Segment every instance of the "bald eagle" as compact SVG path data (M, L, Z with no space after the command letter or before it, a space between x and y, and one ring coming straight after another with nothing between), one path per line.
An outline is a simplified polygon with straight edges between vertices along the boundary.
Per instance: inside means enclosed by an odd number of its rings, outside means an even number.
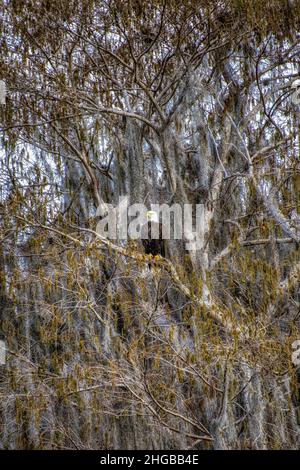
M142 226L141 231L141 240L146 254L151 254L154 256L159 255L165 258L166 254L165 245L165 241L162 236L162 224L159 220L158 215L155 211L147 211L147 222Z

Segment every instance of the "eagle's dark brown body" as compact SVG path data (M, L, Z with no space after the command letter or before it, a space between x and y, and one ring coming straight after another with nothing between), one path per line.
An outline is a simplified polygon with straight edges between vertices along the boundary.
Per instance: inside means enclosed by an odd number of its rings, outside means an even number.
M151 254L154 256L159 255L165 257L166 253L165 252L165 242L162 237L162 223L152 222L148 221L142 228L141 232L142 238L141 240L146 254ZM157 233L158 238L154 238ZM152 226L152 231L151 229Z

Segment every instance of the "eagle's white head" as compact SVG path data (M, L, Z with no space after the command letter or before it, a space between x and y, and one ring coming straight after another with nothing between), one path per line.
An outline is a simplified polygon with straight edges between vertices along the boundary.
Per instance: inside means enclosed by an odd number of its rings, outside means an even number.
M147 221L150 222L154 222L159 223L159 218L157 212L151 210L147 212Z

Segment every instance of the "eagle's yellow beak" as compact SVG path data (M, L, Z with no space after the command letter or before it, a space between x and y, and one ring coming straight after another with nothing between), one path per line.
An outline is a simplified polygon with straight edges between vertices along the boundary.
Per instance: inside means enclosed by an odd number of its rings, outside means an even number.
M156 222L158 221L158 217L156 212L154 211L148 211L146 215L147 217L147 221L152 222Z

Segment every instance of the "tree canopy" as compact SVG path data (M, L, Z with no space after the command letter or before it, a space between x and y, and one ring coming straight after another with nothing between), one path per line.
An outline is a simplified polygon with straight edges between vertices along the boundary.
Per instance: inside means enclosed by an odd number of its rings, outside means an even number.
M153 449L274 449L299 447L299 373L292 360L292 343L299 339L300 145L300 107L296 81L300 71L300 2L296 0L189 0L121 1L111 0L4 0L0 8L0 78L8 88L5 103L0 105L0 340L6 341L6 364L0 366L0 448ZM128 196L131 204L203 204L206 214L202 250L186 252L183 240L170 240L167 258L146 256L135 241L103 240L96 232L97 208L104 204L117 204L120 196Z

